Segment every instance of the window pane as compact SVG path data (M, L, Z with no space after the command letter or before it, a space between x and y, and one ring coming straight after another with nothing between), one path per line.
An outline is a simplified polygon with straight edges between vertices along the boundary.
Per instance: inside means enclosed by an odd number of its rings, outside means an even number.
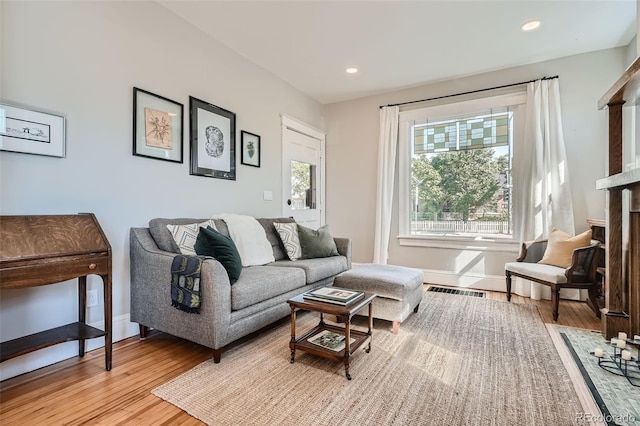
M485 113L414 126L411 172L411 234L481 235L510 238L512 234L511 217L511 141L512 113L508 111Z
M315 170L315 166L307 163L291 160L291 210L303 210L315 208L315 180L314 176Z

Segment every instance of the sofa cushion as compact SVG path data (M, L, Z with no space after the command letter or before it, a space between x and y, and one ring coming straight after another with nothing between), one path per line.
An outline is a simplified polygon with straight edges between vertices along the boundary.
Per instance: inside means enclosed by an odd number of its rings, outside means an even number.
M223 235L213 228L209 226L207 228L201 227L194 246L195 252L199 255L212 256L221 263L227 272L231 284L234 284L238 279L242 271L242 262L236 246L230 237Z
M231 304L232 310L239 310L298 288L304 287L305 283L305 274L303 270L299 268L278 268L271 266L253 266L244 268L237 282L231 288Z
M298 234L298 228L296 223L282 223L274 222L273 224L278 233L284 247L289 260L298 260L302 255L302 251Z
M309 259L302 259L294 261L286 260L277 261L270 264L270 266L279 267L298 268L304 271L306 278L306 283L309 284L314 283L320 280L333 276L342 272L348 270L348 265L347 258L343 256L334 256L330 257Z
M160 250L176 253L181 253L176 243L166 225L181 225L204 222L208 219L180 218L176 219L156 218L149 221L149 231Z
M205 222L180 225L167 225L167 229L171 232L173 238L181 254L196 256L196 252L194 248L201 227L210 227L215 230L215 224L212 219Z
M279 261L277 260L288 259L287 255L278 233L273 224L274 222L283 223L295 222L294 218L257 218L258 222L262 225L265 230L266 235L268 240L271 245L273 250L274 260Z
M338 256L339 254L334 239L329 232L328 225L325 225L316 230L299 225L298 226L298 233L302 251L302 257L307 259L334 256Z

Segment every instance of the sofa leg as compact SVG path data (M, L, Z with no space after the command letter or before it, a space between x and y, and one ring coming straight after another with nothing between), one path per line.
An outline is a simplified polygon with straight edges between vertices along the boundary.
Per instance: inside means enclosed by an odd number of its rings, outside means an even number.
M144 339L147 337L149 330L149 328L148 327L141 324L139 324L139 329L140 339Z
M214 363L220 363L222 350L220 349L213 349L213 357Z
M511 302L511 292L512 282L511 273L510 271L506 271L506 283L507 297L507 301Z
M413 312L416 313L417 313L420 305L420 302L417 306L416 304L416 307L415 307Z
M393 334L398 334L400 326L400 322L398 321L393 321L392 324L392 328Z

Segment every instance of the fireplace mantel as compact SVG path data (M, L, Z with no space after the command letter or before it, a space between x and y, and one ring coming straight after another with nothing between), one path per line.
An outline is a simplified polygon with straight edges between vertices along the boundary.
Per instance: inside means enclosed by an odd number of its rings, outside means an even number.
M601 330L604 337L608 339L623 331L631 335L640 334L640 166L623 172L623 106L640 105L640 58L637 58L597 103L599 109L608 109L608 123L609 129L608 148L609 152L608 165L608 176L596 181L596 189L607 190L606 231L606 265L605 306L601 311L602 325ZM630 203L623 202L623 194L626 190L630 192ZM623 227L626 221L628 229ZM629 244L625 247L625 239Z

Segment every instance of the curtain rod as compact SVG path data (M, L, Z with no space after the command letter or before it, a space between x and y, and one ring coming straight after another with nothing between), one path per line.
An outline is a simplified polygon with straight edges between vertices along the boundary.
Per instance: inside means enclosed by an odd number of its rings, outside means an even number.
M540 80L549 80L559 78L559 75L549 77L544 77L537 79L522 82L503 85L489 88L481 89L459 93L430 98L418 100L404 102L393 104L381 105L379 108L398 106L429 101L458 96L476 93L492 90L500 89L515 86L531 83Z

